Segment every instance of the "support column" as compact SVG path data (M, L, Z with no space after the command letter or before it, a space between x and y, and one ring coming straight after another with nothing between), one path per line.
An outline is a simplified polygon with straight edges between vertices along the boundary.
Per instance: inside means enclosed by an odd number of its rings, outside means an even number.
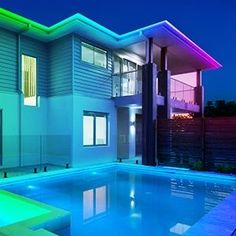
M147 165L156 166L156 120L157 116L156 93L156 88L157 68L153 61L153 40L149 38L147 46L147 63L142 68L142 111L143 115L142 132L142 164Z
M195 96L195 102L199 105L200 109L199 115L200 117L204 117L204 88L202 84L202 74L201 70L197 70L196 75L196 85L198 85L194 88Z
M161 53L160 70L158 73L158 93L162 96L164 97L164 106L159 106L158 109L158 117L165 119L170 119L171 117L171 102L170 98L171 94L171 74L169 70L167 68L167 48L165 47L161 49Z

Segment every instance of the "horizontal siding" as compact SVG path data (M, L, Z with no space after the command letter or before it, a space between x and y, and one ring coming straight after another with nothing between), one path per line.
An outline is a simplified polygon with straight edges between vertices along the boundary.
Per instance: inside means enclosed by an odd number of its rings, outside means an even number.
M112 56L111 52L108 52L108 68L106 69L81 61L81 42L78 36L75 34L74 41L74 79L73 88L75 92L81 95L100 98L111 98L112 90L112 82L111 78L112 72Z
M50 79L49 88L49 92L50 96L52 96L63 95L72 93L72 36L70 35L68 36L67 36L52 42L49 46L49 75Z
M21 53L31 56L36 57L37 59L37 77L38 95L43 96L47 96L48 94L49 83L48 68L48 51L47 44L44 43L24 36L22 36L21 39Z
M3 92L16 92L18 87L17 76L17 38L16 34L13 33L0 28L0 91Z

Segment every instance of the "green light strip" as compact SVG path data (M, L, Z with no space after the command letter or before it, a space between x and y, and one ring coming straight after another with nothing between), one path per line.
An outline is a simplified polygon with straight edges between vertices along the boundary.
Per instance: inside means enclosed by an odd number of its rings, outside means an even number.
M55 235L43 229L41 228L45 228L48 230L57 230L61 228L69 225L70 221L70 213L66 211L31 199L9 192L4 190L0 190L0 205L1 209L0 222L0 235L11 236L27 235L28 236L40 235L45 236L50 236Z
M33 21L21 16L4 9L5 8L0 8L0 14L4 16L25 24L29 26L32 26L38 29L46 32L47 33L49 32L49 28L43 25Z

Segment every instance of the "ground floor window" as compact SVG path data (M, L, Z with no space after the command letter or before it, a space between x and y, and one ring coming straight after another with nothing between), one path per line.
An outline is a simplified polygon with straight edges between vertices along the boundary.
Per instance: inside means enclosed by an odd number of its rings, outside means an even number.
M107 114L105 113L100 113L94 112L84 111L83 118L83 145L86 146L96 146L107 145L108 127Z

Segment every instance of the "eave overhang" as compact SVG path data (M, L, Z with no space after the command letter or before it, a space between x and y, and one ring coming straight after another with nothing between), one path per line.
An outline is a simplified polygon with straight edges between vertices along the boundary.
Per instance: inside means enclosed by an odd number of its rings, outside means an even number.
M88 18L78 13L52 26L48 27L11 12L0 7L0 27L8 29L36 39L45 42L50 42L71 33L75 33L87 39L111 49L122 49L138 43L143 42L148 38L152 37L154 39L154 43L159 47L168 47L168 50L172 56L176 55L177 56L181 55L183 60L188 61L189 65L192 63L192 67L196 69L202 70L217 69L223 66L197 45L170 23L168 21L164 21L123 34L120 35L110 30Z

